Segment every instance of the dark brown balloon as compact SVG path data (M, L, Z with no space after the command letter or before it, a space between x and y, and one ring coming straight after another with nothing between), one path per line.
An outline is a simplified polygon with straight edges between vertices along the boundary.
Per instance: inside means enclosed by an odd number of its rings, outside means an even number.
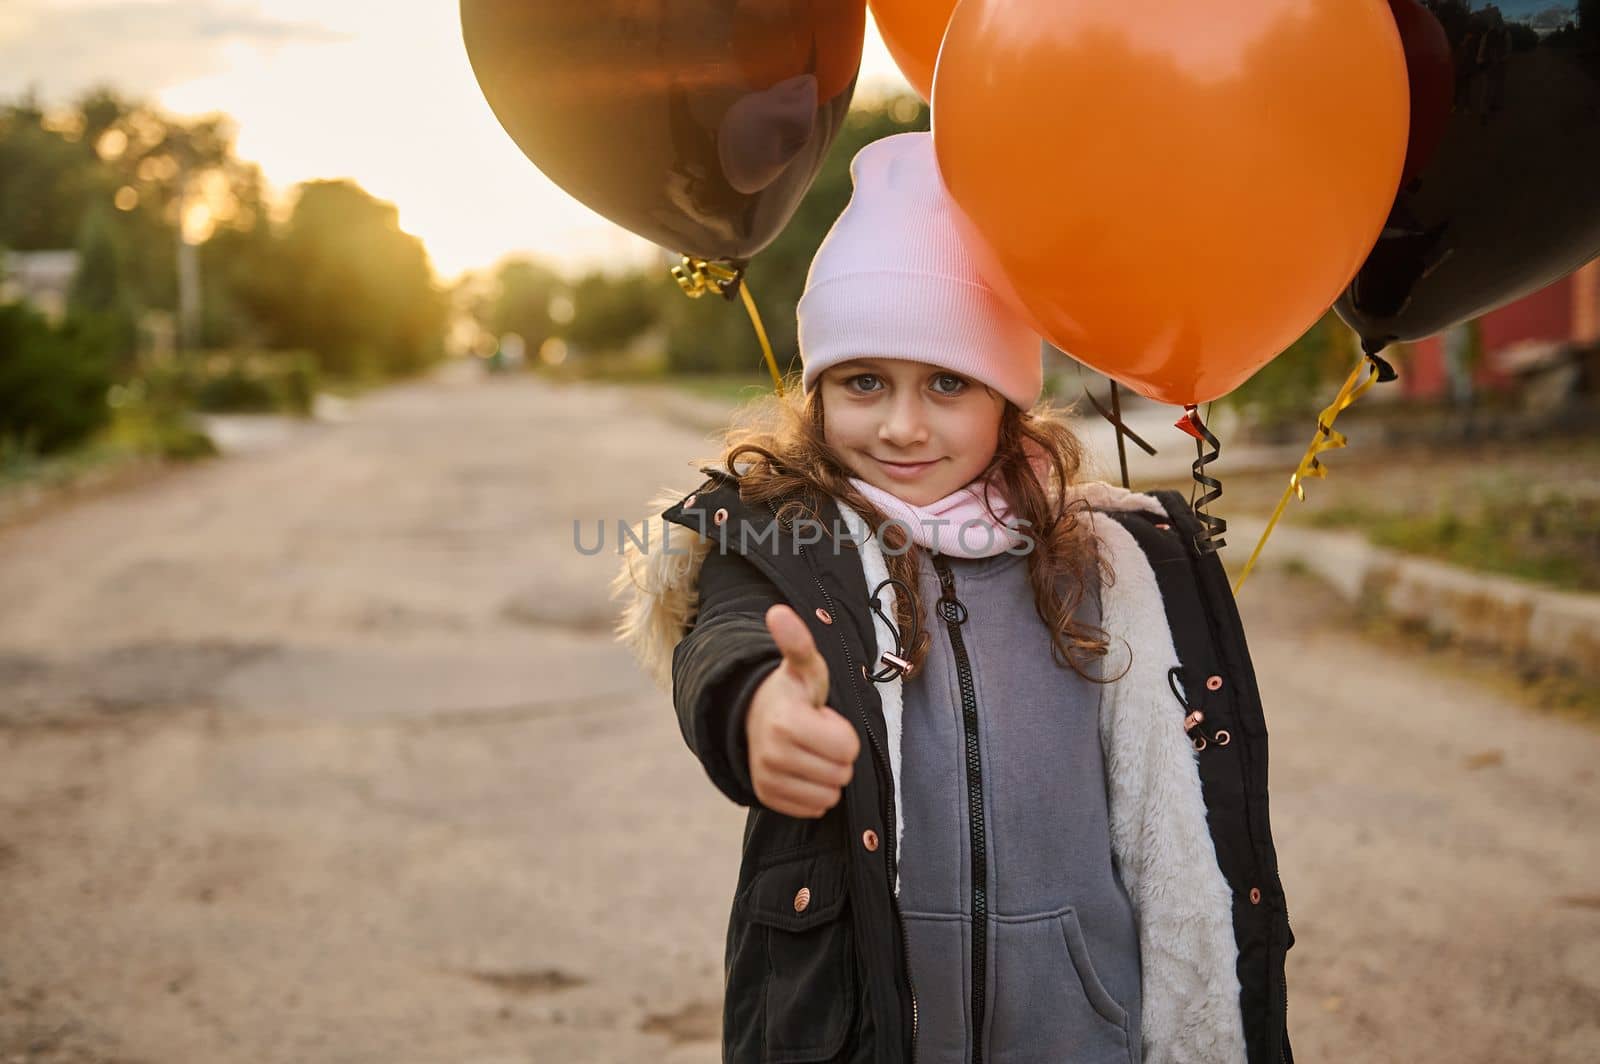
M691 3L684 0L460 0L465 45L481 88L502 125L538 168L570 194L622 226L678 254L742 265L775 238L810 187L849 107L863 47L866 0L727 0Z

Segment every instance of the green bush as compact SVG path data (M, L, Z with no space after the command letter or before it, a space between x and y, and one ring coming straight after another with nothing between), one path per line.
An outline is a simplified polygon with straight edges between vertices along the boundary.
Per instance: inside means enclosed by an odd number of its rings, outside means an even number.
M117 341L116 323L90 313L76 313L60 326L54 326L32 308L22 304L0 305L0 439L9 440L12 447L40 454L59 452L85 440L108 421L107 392L112 380L112 364Z
M142 376L112 387L109 401L114 413L109 435L114 446L125 452L171 459L188 460L216 455L218 450L213 441L195 422L190 382L170 366L155 367Z
M201 356L175 358L147 364L139 376L128 382L130 388L142 389L153 402L211 413L281 413L310 416L320 384L314 357L304 352L224 351Z
M193 382L190 392L196 408L203 411L252 413L277 412L309 416L313 410L318 378L315 361L309 354L301 352L246 353L232 352L207 358L192 372Z
M264 379L237 368L231 368L221 374L203 379L196 390L196 405L198 409L210 412L262 413L274 411L276 404L276 398L273 390Z

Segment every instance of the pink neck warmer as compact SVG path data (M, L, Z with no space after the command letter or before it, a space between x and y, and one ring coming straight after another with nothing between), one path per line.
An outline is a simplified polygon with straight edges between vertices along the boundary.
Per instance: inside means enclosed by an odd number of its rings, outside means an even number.
M940 499L923 506L915 506L861 479L852 477L849 481L890 520L902 522L912 541L925 548L949 556L963 558L981 558L994 556L1026 544L1027 537L1004 524L1011 512L997 480L991 483L989 495L995 513L991 515L983 497L984 480L977 480Z

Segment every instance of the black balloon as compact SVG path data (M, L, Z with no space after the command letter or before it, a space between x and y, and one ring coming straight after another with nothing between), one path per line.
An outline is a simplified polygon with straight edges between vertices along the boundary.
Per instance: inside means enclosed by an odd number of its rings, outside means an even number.
M1412 86L1412 139L1403 182L1382 235L1336 308L1373 351L1390 341L1420 339L1548 285L1600 254L1600 0L1390 0L1406 51Z
M564 190L617 223L679 254L741 265L778 235L810 187L849 107L863 47L866 0L734 0L695 4L662 0L460 0L464 41L480 86L502 125L533 162Z

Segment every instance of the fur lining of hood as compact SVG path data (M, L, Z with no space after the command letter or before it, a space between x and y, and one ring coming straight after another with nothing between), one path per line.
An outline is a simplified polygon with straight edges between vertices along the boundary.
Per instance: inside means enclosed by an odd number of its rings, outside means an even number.
M613 630L617 640L626 645L660 689L670 692L673 651L685 633L698 605L698 573L713 541L686 528L660 520L660 514L689 494L665 489L649 502L649 515L644 522L645 534L638 543L629 536L623 546L623 562L611 583L610 597L624 602ZM661 529L662 541L652 547L650 540L651 529Z
M685 633L698 605L698 572L713 542L684 527L660 521L660 514L692 491L663 489L649 504L644 536L636 543L630 538L623 546L623 561L611 583L610 597L623 603L613 631L618 641L626 645L660 689L670 692L673 649ZM1072 496L1086 501L1091 510L1105 512L1145 511L1159 515L1165 512L1155 497L1102 482L1086 482L1073 486ZM659 543L649 538L658 531L662 534Z

